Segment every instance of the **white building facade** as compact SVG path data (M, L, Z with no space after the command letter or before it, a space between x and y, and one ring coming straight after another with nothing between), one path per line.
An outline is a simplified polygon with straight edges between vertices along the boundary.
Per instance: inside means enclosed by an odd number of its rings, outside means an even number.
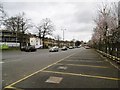
M30 45L34 45L36 49L37 48L42 48L43 44L42 43L42 39L38 38L40 37L34 36L32 37L30 37Z

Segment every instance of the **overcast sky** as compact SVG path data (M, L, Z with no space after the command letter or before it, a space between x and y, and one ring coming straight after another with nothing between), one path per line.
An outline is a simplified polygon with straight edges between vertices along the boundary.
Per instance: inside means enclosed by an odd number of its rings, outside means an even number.
M39 2L36 0L28 0L30 1L24 0L11 0L11 3L10 0L4 0L4 1L3 5L5 10L9 16L17 15L19 13L25 12L27 18L30 18L33 23L37 25L38 24L39 24L42 19L46 18L50 18L52 22L53 22L56 27L56 30L54 31L54 35L60 35L62 39L63 37L62 30L60 29L66 29L65 32L65 40L72 40L73 38L79 40L87 41L91 38L93 31L94 26L95 28L95 24L93 20L96 16L96 11L100 2L74 2L73 1L74 0L67 1L66 0L61 2L57 2L56 0L52 0L52 2L45 0L45 2L43 2L40 0ZM30 29L29 31L33 33L35 33L38 31L34 29ZM76 0L74 1L79 1L77 0ZM86 0L88 1L90 0Z

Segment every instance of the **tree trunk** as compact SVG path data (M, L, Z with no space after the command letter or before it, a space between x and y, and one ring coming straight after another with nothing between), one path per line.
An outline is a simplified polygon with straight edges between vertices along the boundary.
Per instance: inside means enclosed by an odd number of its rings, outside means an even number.
M43 50L45 47L45 39L44 35L42 39L43 43Z

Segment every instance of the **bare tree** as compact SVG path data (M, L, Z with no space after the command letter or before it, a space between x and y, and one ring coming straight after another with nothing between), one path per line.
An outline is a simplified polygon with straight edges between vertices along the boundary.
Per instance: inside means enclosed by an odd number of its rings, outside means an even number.
M118 36L118 29L116 29L118 26L118 5L117 7L116 3L104 3L100 9L99 7L98 13L98 17L94 20L96 24L96 27L93 34L92 38L91 42L92 40L92 44L93 42L98 49L99 46L103 48L104 47L105 47L104 50L105 52L109 51L107 52L111 53L113 49L113 41L115 44L115 40Z
M28 22L31 20L26 18L24 13L21 14L14 16L13 16L9 18L4 21L4 25L5 25L7 29L15 32L15 31L20 32L26 33L24 32L31 27L33 26Z
M54 30L54 26L52 22L49 18L45 18L45 20L44 18L38 26L36 26L39 31L39 37L42 38L43 44L43 48L45 48L45 42L44 44L45 38L47 35L52 35L52 33L55 29Z
M57 40L57 44L60 48L60 39L61 39L60 35L56 35L55 38L56 42Z
M42 26L38 25L36 26L34 26L38 29L38 33L40 40L42 37L42 32L41 34L42 30Z
M6 14L3 8L3 6L1 2L0 4L0 27L1 27L6 16Z
M7 30L9 30L15 33L16 33L16 35L18 38L20 42L20 48L22 46L23 42L23 37L27 29L31 28L33 26L28 22L31 20L26 18L24 13L23 13L15 16L13 16L11 17L5 20L4 19L4 24Z

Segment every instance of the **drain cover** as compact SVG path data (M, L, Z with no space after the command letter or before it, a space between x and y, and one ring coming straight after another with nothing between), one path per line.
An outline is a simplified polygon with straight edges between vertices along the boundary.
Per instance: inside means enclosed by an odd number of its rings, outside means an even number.
M44 82L51 83L60 83L63 78L61 77L57 77L51 76Z

